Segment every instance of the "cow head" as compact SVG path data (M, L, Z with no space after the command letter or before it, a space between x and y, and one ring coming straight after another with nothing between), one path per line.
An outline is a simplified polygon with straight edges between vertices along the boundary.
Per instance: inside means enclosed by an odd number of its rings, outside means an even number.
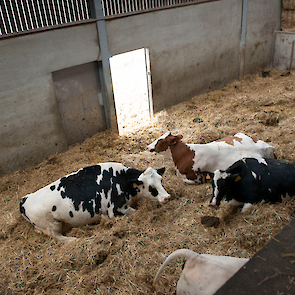
M175 136L170 133L172 132L167 132L164 134L149 145L147 147L150 152L165 152L170 146L174 145L184 137L181 135L179 135Z
M221 202L226 195L230 187L236 182L240 181L241 177L240 173L229 173L225 171L217 170L216 170L212 176L212 181L213 195L211 199L210 204L212 206L219 206Z
M140 196L147 197L153 199L158 199L159 202L163 204L164 203L168 202L170 198L170 196L165 190L162 185L162 176L165 171L165 168L163 168L156 170L150 167L149 166L138 178L138 179L133 181L133 185L137 186L138 195Z

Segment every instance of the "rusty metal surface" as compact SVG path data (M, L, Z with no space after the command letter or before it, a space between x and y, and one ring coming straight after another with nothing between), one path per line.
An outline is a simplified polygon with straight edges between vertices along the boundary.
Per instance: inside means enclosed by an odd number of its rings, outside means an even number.
M107 129L106 119L103 102L99 97L101 97L101 84L99 75L98 64L97 62L93 62L55 72L52 74L62 120L67 140L68 145L80 142L93 135L98 132L103 131Z

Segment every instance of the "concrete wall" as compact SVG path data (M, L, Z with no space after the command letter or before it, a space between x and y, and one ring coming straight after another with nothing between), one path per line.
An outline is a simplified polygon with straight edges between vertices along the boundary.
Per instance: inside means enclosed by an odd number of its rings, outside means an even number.
M275 0L248 0L247 9L247 19L246 40L245 63L245 70L244 74L252 74L258 71L266 68L272 66L272 62L274 38L274 31L280 29L281 7L281 1Z
M240 49L242 14L243 1L229 0L212 2L143 14L118 19L108 20L106 24L110 53L116 54L144 47L148 47L150 51L152 78L154 110L158 111L202 93L217 89L239 78L240 58ZM247 0L247 21L245 59L245 74L256 72L271 65L273 32L280 27L280 0Z
M190 98L197 94L215 89L236 79L239 68L239 48L241 16L242 6L241 1L223 0L224 1L213 2L160 11L107 21L106 25L110 52L115 54L144 47L148 47L150 51L154 110L158 111L177 103Z
M150 49L154 111L156 112L199 94L217 89L239 78L241 57L240 53L241 29L243 2L247 2L247 23L245 53L245 74L255 72L271 65L271 57L273 46L273 31L280 28L281 0L221 0L111 19L102 22L85 24L21 36L8 39L0 39L0 174L11 172L37 163L50 154L59 153L67 149L67 144L62 124L52 78L53 72L101 59L100 54L97 29L106 27L108 47L105 51L113 55L145 47ZM111 121L116 122L113 109L110 109Z
M83 25L48 31L44 33L36 33L14 38L0 40L0 169L0 174L11 172L37 163L50 154L59 153L67 149L65 137L62 125L51 73L58 70L97 60L99 55L99 51L96 24L92 23Z

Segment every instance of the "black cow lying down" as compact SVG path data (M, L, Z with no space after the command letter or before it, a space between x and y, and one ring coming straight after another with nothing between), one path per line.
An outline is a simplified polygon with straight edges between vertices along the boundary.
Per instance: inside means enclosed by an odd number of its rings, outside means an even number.
M33 224L35 228L50 236L62 241L71 241L76 238L63 236L62 233L71 228L96 222L99 220L101 214L106 214L110 217L133 213L135 210L130 206L134 198L139 197L145 197L158 200L161 204L168 201L170 196L163 187L161 182L165 167L157 170L150 167L143 171L127 167L120 163L108 162L86 167L63 177L52 183L34 192L23 197L20 202L20 211L24 218Z
M252 158L244 158L236 162L225 171L217 170L211 175L213 191L213 196L210 202L210 205L215 206L219 206L222 199L224 199L227 205L237 206L244 204L242 211L243 212L254 204L262 201L274 203L278 202L282 202L283 198L287 197L291 197L295 195L295 163L274 159L265 159L259 160Z

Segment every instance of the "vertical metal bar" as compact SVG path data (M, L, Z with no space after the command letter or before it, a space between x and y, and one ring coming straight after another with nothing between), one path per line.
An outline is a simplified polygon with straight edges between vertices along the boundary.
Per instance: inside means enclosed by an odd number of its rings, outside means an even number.
M74 7L73 2L73 0L71 0L72 8L72 13L71 13L73 17L73 21L76 21L76 16Z
M82 0L79 1L81 7L82 13L82 18L84 21L85 18L84 11L83 7ZM103 1L104 0L102 0L102 1Z
M4 16L2 10L1 3L0 6L0 12L2 20L5 33L6 35L7 33L7 29L5 23Z
M4 3L5 11L7 16L8 22L10 29L10 33L13 33L12 24L11 26L10 18L6 4L5 0Z
M113 15L113 5L111 4L113 4L111 0L110 3L110 15ZM108 1L109 0L107 0L107 1Z
M39 14L40 21L41 23L41 27L44 27L42 16L40 8L39 0L37 0L37 6Z
M16 32L20 31L18 29L17 23L14 12L14 9L12 5L12 3L10 0L10 6L12 13L15 26L16 30Z
M69 0L66 0L68 10L68 14L69 22L72 22L70 11L69 2Z
M48 26L48 22L47 18L46 11L44 3L44 0L42 0L42 4L44 13L45 22L45 26Z
M242 7L242 26L241 31L240 50L240 64L239 75L239 79L241 79L244 77L245 69L245 46L246 38L247 20L247 0L243 0Z
M23 4L23 1L21 1L21 4L24 18L26 27L26 30L29 30L27 19L25 11Z
M135 10L138 11L137 0L133 0L135 1Z
M33 11L36 23L36 27L39 28L39 25L36 13L35 8L34 1L32 0L32 3Z
M51 25L53 25L53 21L52 17L50 3L49 5L49 0L47 0L47 5L49 13L50 21L51 21Z
M60 20L60 24L64 23L63 22L62 15L60 7L60 1L57 1L58 11Z
M149 54L149 50L148 48L144 48L145 62L146 69L147 85L147 92L149 108L149 111L150 121L153 117L153 109L152 92L152 85L151 74L150 61Z
M102 60L102 67L100 67L100 71L102 83L102 87L104 96L104 100L106 119L108 128L111 128L114 132L118 133L118 127L117 123L116 110L114 102L114 98L112 82L111 76L109 59L111 56L108 46L108 42L105 21L100 19L97 23L98 34L99 38L98 38L101 51L100 59ZM96 18L101 18L103 14L102 8L100 0L94 0L94 14Z
M29 19L31 24L31 28L34 29L34 25L33 22L30 10L30 6L29 5L28 0L26 0L27 7L29 16Z
M79 1L75 0L76 2L77 14L77 18L79 22L81 19L80 10L78 4L78 2Z
M86 12L86 17L88 20L90 16L89 15L88 7L87 2L88 1L84 0L85 4Z
M21 31L24 31L22 23L22 19L21 18L19 9L18 5L18 1L16 0L15 1L17 10L18 18L20 23Z
M56 6L54 2L54 0L52 0L53 4L52 2L53 8L53 14L55 19L55 23L57 26L58 22L56 11Z
M67 17L66 13L64 0L62 0L63 11L65 20L65 23L69 22L67 21Z

